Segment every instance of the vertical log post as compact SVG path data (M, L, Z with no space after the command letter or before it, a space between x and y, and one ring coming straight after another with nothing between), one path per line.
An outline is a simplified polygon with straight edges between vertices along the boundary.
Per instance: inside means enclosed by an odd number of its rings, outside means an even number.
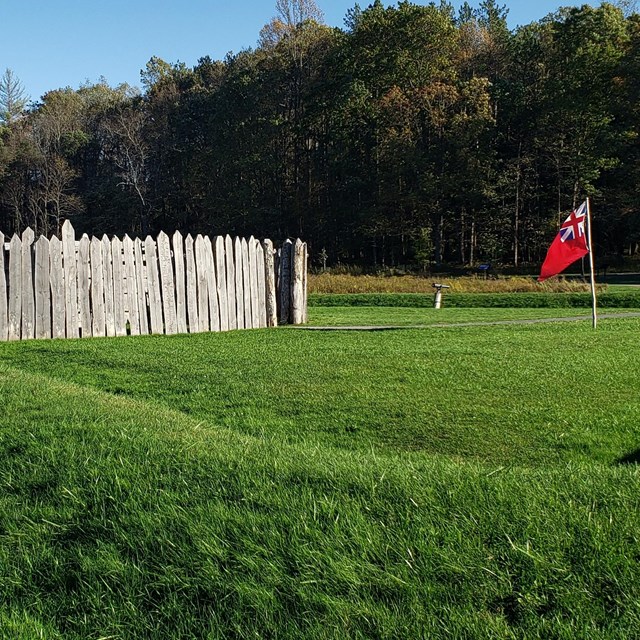
M102 257L103 279L103 286L105 306L106 336L112 337L116 336L115 317L114 288L113 269L111 246L108 236L105 234L102 238Z
M126 276L126 303L128 315L129 329L131 335L140 335L140 326L137 283L134 242L128 235L125 235L122 243L123 247L125 278Z
M304 293L303 289L304 257L304 248L301 240L297 239L294 246L292 265L292 285L291 290L292 296L292 324L297 325L302 324L304 320Z
M22 275L21 262L22 251L20 238L15 233L10 242L9 271L8 325L8 340L20 340L21 336L22 296Z
M160 276L160 285L159 292L164 318L164 333L168 335L172 335L177 333L177 309L175 293L175 283L169 236L162 232L158 235L157 242L158 260Z
M66 338L65 303L65 294L63 260L63 250L62 243L57 237L53 236L49 242L50 264L51 299L52 303L52 338Z
M146 281L144 260L142 250L142 239L136 238L134 242L135 269L136 275L136 282L138 301L137 299L140 328L140 335L149 335L149 320L148 307L146 293L147 282Z
M222 236L215 237L215 247L214 256L219 315L220 319L220 331L226 331L229 329L229 312L227 286L226 264L225 253L225 242Z
M148 298L149 302L151 334L161 334L164 332L160 281L158 269L158 262L156 246L156 242L149 236L147 236L144 243L147 279L148 285Z
M119 238L114 237L111 242L111 251L113 275L114 320L116 336L125 336L127 333L126 323L125 294L125 268L123 260L123 245Z
M204 242L205 268L206 284L209 300L210 331L217 332L221 330L220 311L215 269L215 260L212 243L209 237L205 235Z
M66 220L62 227L62 245L64 277L65 297L66 336L69 338L77 338L79 334L78 300L77 291L77 268L75 242L75 232L69 220Z
M276 292L275 255L272 241L266 238L263 242L265 269L266 305L267 327L273 327L277 326L277 311Z
M22 250L21 263L22 275L21 279L22 289L22 340L35 338L35 305L33 275L33 266L32 247L34 240L34 232L30 228L26 228L22 235Z
M78 291L78 298L80 313L80 324L82 337L92 337L92 323L90 299L90 241L88 235L84 234L79 242L78 251L77 285Z
M240 238L236 237L234 241L234 253L235 285L236 314L237 320L237 329L245 329L244 300L243 273L242 244Z
M91 295L92 323L91 332L94 337L104 337L106 333L105 306L104 295L104 281L102 245L99 239L93 237L90 242L91 282Z
M204 239L202 235L198 234L195 240L195 258L197 274L197 294L198 302L197 306L198 314L198 326L196 330L199 332L208 332L210 327L209 320L208 291L207 284L207 263Z
M8 281L5 255L4 240L4 234L0 232L0 341L6 341L8 337L8 313L7 282Z
M42 235L35 244L35 335L36 339L46 339L51 338L52 323L51 322L51 303L50 270L49 241Z
M227 297L229 324L229 329L233 330L238 328L236 301L236 284L233 241L228 234L224 239L225 247L225 256L227 284Z
M193 237L189 233L185 239L185 261L186 283L187 317L187 322L189 333L195 333L199 332L198 306L198 278L196 268L196 263Z
M178 230L173 234L172 243L175 268L176 305L177 321L177 333L182 334L187 333L187 319L186 296L185 264L184 253L184 244L182 236Z
M278 319L280 324L288 324L291 320L291 268L293 248L291 240L287 239L282 245L280 253L280 269L279 286L280 300L279 317Z

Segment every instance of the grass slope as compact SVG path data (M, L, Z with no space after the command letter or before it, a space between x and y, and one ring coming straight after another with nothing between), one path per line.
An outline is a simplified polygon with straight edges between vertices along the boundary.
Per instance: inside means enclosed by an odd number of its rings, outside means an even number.
M470 637L520 638L631 637L640 624L639 478L636 461L639 437L637 320L606 320L595 334L582 324L522 327L487 327L384 333L315 333L286 330L187 336L3 344L0 349L0 387L4 404L0 425L0 580L3 586L0 636L11 638L327 638Z

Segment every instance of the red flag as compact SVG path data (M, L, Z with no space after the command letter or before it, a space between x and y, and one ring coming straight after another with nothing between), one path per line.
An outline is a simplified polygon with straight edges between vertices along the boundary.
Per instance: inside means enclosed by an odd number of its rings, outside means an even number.
M587 212L587 205L585 201L577 210L573 211L565 221L549 248L538 279L539 283L561 272L574 262L589 252L585 231L585 224Z

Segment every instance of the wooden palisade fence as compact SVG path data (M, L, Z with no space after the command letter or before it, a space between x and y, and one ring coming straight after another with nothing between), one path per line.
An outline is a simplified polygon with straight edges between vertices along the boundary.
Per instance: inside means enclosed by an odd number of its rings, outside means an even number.
M276 253L271 241L225 237L183 236L177 231L171 238L162 232L157 239L101 238L84 236L77 242L72 225L67 220L62 227L62 239L40 237L36 242L32 229L26 229L20 238L15 234L8 243L0 232L0 340L94 337L153 334L173 334L269 327L287 323L300 324L306 321L306 243L287 240Z

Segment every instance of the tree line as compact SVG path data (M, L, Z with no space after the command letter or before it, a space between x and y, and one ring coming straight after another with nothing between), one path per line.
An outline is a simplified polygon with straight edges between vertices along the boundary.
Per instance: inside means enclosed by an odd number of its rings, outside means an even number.
M539 21L510 31L506 8L491 0L456 10L448 3L421 5L406 1L388 7L378 0L366 8L355 7L347 13L343 29L326 27L314 0L277 0L275 18L260 31L257 47L216 60L203 56L193 68L152 57L141 74L142 90L102 82L47 92L38 103L26 106L20 83L8 69L0 81L0 229L7 235L31 226L38 234L58 233L68 217L78 231L93 234L142 234L174 231L281 238L299 236L308 241L312 263L375 265L470 265L488 261L523 267L540 262L560 222L587 194L592 198L597 255L612 260L637 253L640 239L640 95L640 16L611 4L561 9Z

